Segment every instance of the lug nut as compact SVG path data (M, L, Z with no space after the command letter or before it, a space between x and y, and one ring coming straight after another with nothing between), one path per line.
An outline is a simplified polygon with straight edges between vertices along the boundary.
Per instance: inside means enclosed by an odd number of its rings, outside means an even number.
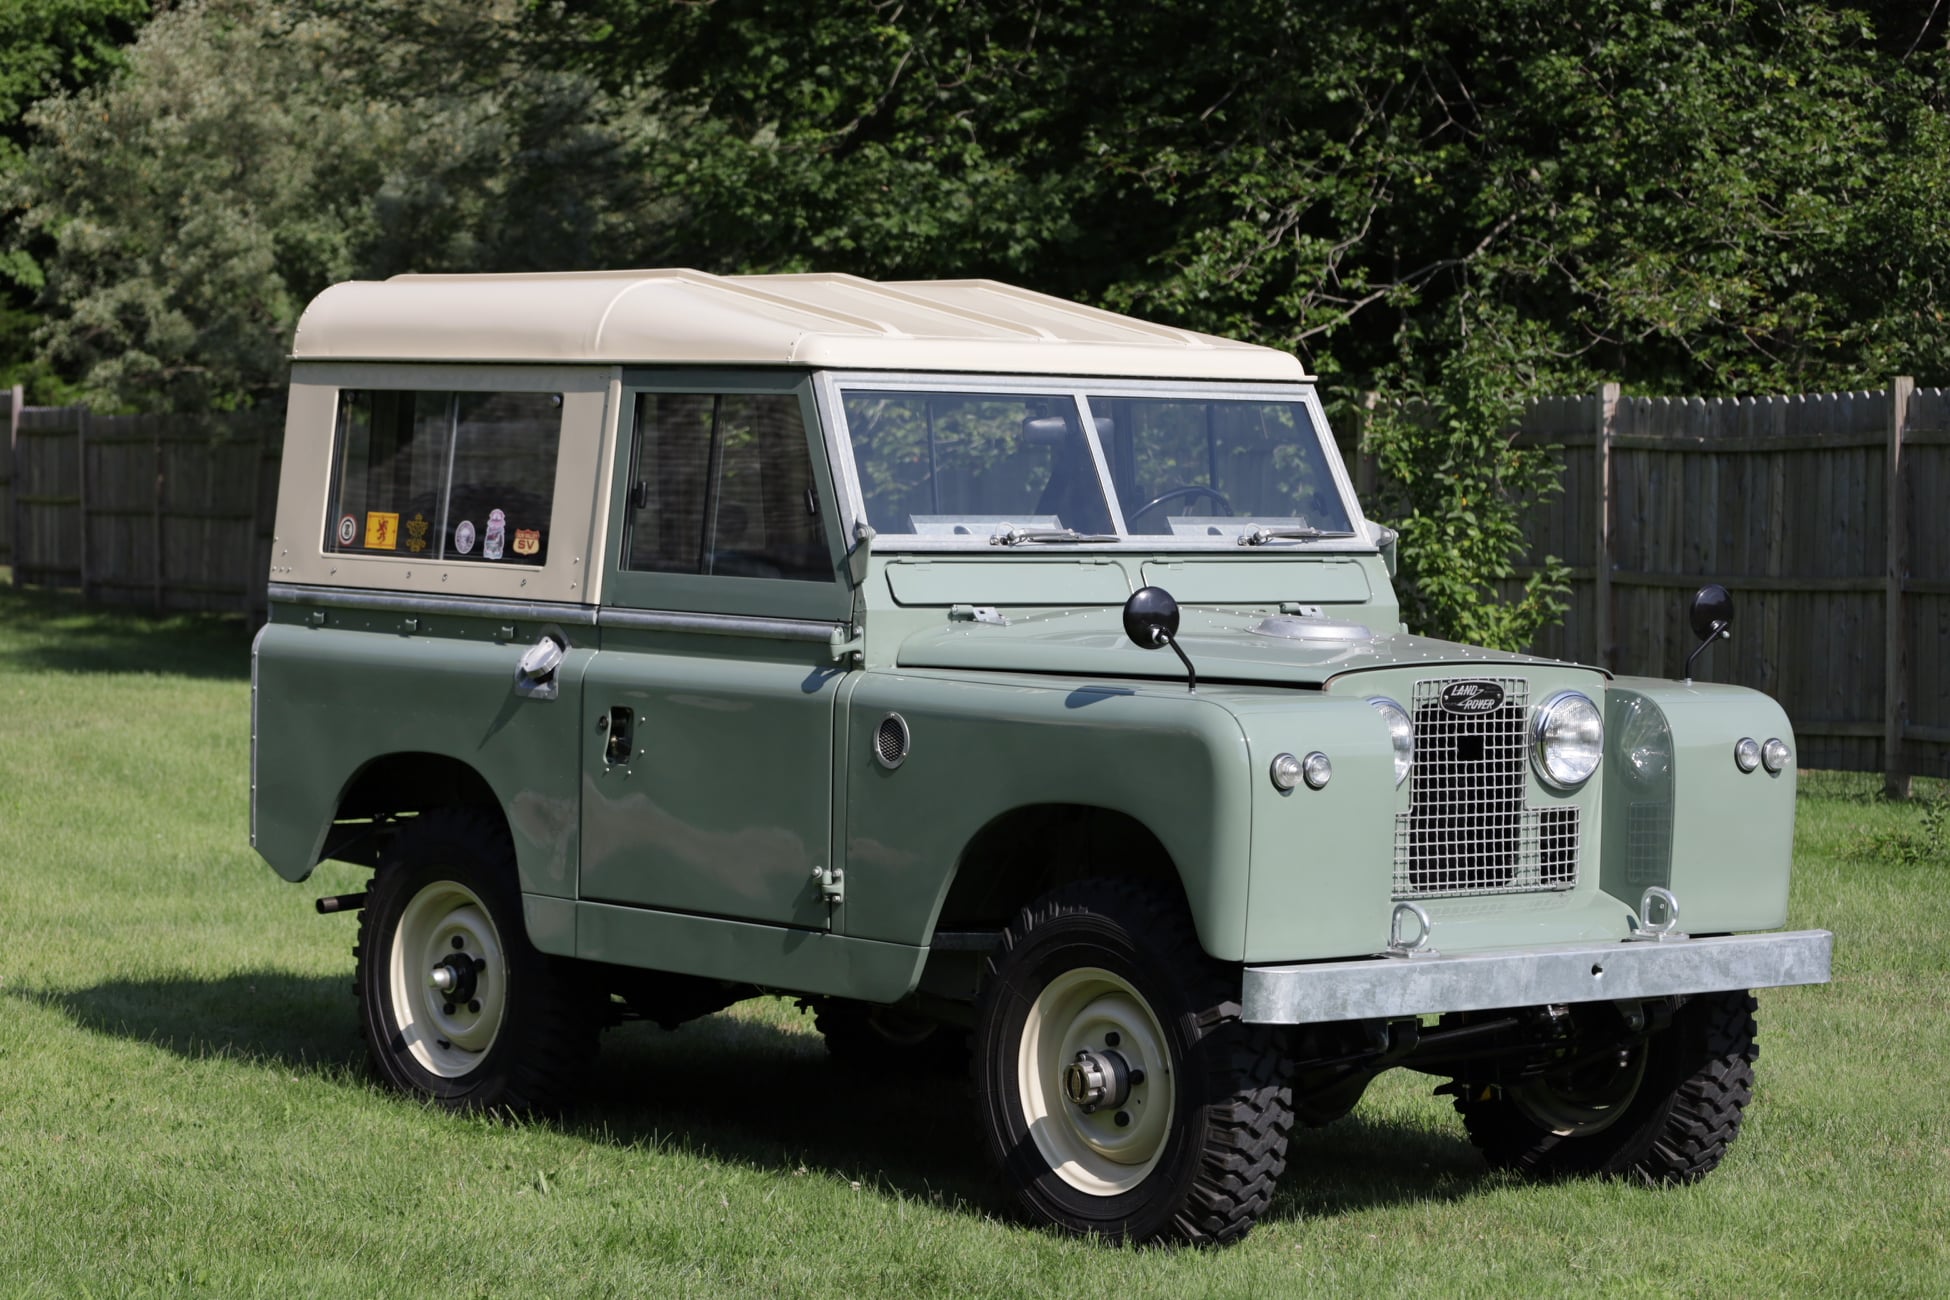
M1105 1034L1105 1046L1114 1048L1120 1045L1121 1041L1121 1037L1119 1033L1112 1031Z
M1128 1127L1131 1121L1131 1118L1128 1112L1120 1110L1114 1116L1115 1123L1120 1127Z
M468 1003L468 1008L471 1013L478 1014L481 1010L481 1003L477 1000L473 1000Z
M464 940L460 935L452 936L451 945L455 950L461 950L464 946Z
M455 1014L456 1009L455 1004L449 1002L443 1004L443 1013L449 1016Z
M1135 1087L1143 1084L1146 1080L1146 1076L1145 1071L1140 1068L1134 1068L1129 1071L1128 1080L1131 1086Z

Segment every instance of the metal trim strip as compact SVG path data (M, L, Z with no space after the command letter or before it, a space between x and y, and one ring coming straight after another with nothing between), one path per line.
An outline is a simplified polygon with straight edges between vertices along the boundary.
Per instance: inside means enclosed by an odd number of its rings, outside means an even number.
M269 583L268 600L333 608L533 620L592 627L598 620L595 607L563 603L526 601L509 599L378 592L286 583Z
M1830 978L1833 933L1815 930L1653 942L1586 943L1420 958L1387 957L1293 965L1246 967L1242 979L1242 1019L1247 1023L1301 1024L1579 1002L1607 1001L1756 988L1826 983Z
M259 748L259 661L261 644L272 625L267 622L258 629L252 640L250 660L251 693L250 704L250 745L249 768L250 794L249 821L249 844L255 850L258 840Z
M673 611L632 610L604 607L599 612L596 622L606 628L664 631L682 631L713 635L745 636L829 644L836 633L844 633L845 625L820 621Z

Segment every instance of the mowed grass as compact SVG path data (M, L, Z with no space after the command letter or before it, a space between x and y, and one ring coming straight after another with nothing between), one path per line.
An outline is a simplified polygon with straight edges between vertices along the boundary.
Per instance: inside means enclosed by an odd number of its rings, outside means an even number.
M314 896L358 888L361 872L329 864L303 887L281 883L248 848L248 639L240 623L101 614L60 598L0 591L0 1295L833 1295L1076 1296L1463 1295L1917 1295L1950 1293L1950 927L1940 918L1950 867L1919 806L1880 802L1875 778L1821 775L1804 783L1792 923L1838 931L1836 981L1826 988L1762 992L1759 1091L1745 1133L1720 1171L1695 1187L1656 1191L1612 1182L1537 1186L1486 1172L1428 1077L1387 1075L1347 1121L1297 1136L1282 1196L1251 1238L1227 1251L1115 1250L1018 1226L985 1164L963 1093L924 1079L853 1082L829 1067L809 1021L786 1000L763 1000L671 1033L632 1025L607 1036L593 1101L574 1121L518 1124L448 1115L377 1088L366 1073L349 990L354 918L315 916Z

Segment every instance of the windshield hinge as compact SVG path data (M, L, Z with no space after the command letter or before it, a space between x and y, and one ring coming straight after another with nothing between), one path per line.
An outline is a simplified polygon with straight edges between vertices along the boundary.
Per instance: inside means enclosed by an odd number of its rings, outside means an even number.
M1007 627L1009 620L1001 615L996 607L965 604L951 605L948 614L950 621L966 621Z
M829 906L843 905L845 897L843 868L825 868L815 865L812 872L813 884L822 902Z

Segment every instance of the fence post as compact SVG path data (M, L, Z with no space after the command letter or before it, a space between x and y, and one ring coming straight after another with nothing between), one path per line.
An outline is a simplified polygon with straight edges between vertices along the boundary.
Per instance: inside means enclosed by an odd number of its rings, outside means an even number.
M1594 564L1595 661L1598 666L1609 668L1613 661L1612 553L1611 497L1612 443L1615 434L1621 385L1608 381L1598 389L1594 447L1594 474L1596 541Z
M21 587L22 527L20 504L20 482L22 474L19 452L18 432L24 403L24 386L17 384L11 388L9 423L10 475L8 490L11 496L9 515L10 523L10 561L12 586Z
M153 510L151 523L152 553L152 611L159 616L164 612L164 566L165 450L162 420L158 418L155 429L153 448L154 469Z
M76 510L78 525L78 545L77 550L81 599L86 603L90 598L90 557L88 512L90 496L88 465L88 442L89 410L84 406L77 411L76 439L78 497Z
M1906 693L1908 664L1907 623L1904 601L1907 555L1907 505L1901 453L1914 381L1911 377L1895 377L1890 384L1885 513L1886 533L1884 750L1885 795L1904 800L1911 795L1911 781L1903 761L1903 734L1907 706Z

